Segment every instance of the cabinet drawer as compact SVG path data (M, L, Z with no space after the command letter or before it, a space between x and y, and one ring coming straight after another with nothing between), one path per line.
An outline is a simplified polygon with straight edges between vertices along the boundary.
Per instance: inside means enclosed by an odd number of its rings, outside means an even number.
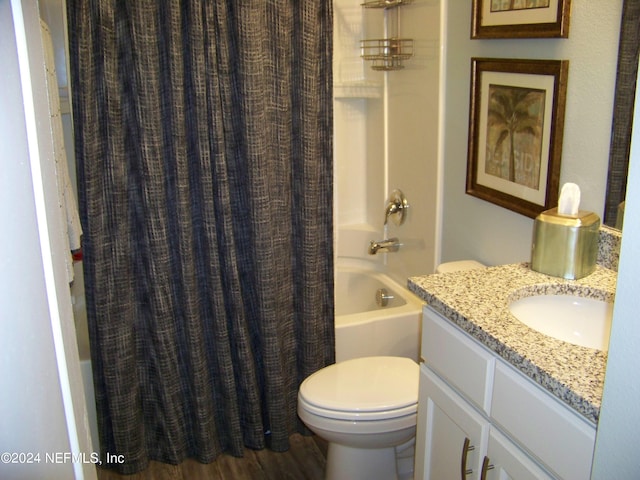
M565 480L590 478L595 436L595 427L582 419L567 406L561 403L521 374L501 362L496 363L491 410L491 417L500 427L558 476Z
M431 309L425 306L423 318L422 341L422 357L427 365L484 412L489 413L491 388L495 360L492 355L458 328L452 325Z

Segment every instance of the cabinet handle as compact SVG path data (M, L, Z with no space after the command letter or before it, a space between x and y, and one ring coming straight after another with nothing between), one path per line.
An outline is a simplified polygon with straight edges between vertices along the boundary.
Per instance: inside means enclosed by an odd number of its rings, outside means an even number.
M472 451L476 448L472 445L470 445L470 439L466 437L465 438L462 451L461 462L461 480L465 480L466 476L473 473L473 469L467 469L467 456L469 451Z
M489 464L490 460L489 457L485 456L483 462L480 480L486 480L487 472L495 468L493 464Z

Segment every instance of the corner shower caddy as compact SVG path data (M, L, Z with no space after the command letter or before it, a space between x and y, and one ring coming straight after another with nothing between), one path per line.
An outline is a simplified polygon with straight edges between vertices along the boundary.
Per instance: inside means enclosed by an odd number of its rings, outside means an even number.
M404 68L403 62L413 56L413 39L399 38L399 16L397 11L397 7L409 4L414 0L368 0L361 4L363 8L385 9L384 22L385 38L361 40L361 57L366 60L372 62L372 69L378 71L387 71L398 70Z

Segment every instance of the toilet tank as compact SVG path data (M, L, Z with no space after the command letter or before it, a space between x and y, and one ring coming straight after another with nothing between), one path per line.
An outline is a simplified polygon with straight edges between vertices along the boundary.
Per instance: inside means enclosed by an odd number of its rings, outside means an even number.
M483 264L474 260L461 260L459 261L446 262L437 266L436 273L445 273L476 269L481 268L485 268L487 267Z

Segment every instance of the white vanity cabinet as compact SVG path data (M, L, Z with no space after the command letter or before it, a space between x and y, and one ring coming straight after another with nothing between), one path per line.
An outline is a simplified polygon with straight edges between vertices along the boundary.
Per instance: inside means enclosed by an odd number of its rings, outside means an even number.
M551 479L582 480L589 479L595 438L595 427L557 399L520 373L474 339L430 308L426 306L423 317L422 354L416 448L416 464L415 479L445 480L456 479L492 480L523 479Z

